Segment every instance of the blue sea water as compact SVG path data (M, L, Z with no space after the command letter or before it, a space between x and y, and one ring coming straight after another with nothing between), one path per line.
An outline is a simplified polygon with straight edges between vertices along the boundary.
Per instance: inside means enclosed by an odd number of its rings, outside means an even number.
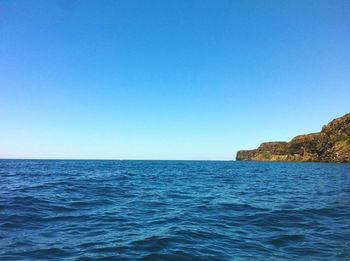
M81 161L49 160L0 160L0 260L35 260L42 259L65 260L135 260L350 260L350 164L304 163L205 161Z

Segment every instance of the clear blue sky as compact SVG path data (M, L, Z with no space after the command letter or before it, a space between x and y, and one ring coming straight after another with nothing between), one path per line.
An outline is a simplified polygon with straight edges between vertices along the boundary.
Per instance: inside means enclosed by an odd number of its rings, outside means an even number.
M135 0L95 1L0 0L0 158L176 159L233 159L237 150L257 147L262 141L289 140L295 135L319 131L323 124L350 111L350 1L295 0L285 1L224 1L188 0L150 1Z

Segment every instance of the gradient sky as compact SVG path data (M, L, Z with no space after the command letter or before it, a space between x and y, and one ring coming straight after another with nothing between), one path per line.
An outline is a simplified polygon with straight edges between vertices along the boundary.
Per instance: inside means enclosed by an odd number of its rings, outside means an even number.
M255 148L263 141L289 140L295 135L319 131L323 124L350 111L350 1L295 0L287 1L245 1L133 0L97 1L0 0L0 158L157 159L234 159L237 150Z

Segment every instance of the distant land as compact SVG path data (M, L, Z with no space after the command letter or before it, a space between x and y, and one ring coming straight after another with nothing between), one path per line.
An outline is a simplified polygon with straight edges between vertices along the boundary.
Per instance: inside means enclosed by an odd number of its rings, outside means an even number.
M326 125L325 124L320 132L296 136L289 142L266 142L261 144L257 149L249 150L241 150L237 152L236 159L240 161L244 160L249 161L289 161L312 162L350 162L350 113L348 113L343 116L335 119Z

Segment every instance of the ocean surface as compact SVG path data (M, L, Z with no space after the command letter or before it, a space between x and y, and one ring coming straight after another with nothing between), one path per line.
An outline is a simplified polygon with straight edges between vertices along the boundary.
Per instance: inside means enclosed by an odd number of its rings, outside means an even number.
M214 161L89 161L41 160L0 160L0 260L36 260L40 259L65 260L237 260L350 260L350 164L254 162Z

